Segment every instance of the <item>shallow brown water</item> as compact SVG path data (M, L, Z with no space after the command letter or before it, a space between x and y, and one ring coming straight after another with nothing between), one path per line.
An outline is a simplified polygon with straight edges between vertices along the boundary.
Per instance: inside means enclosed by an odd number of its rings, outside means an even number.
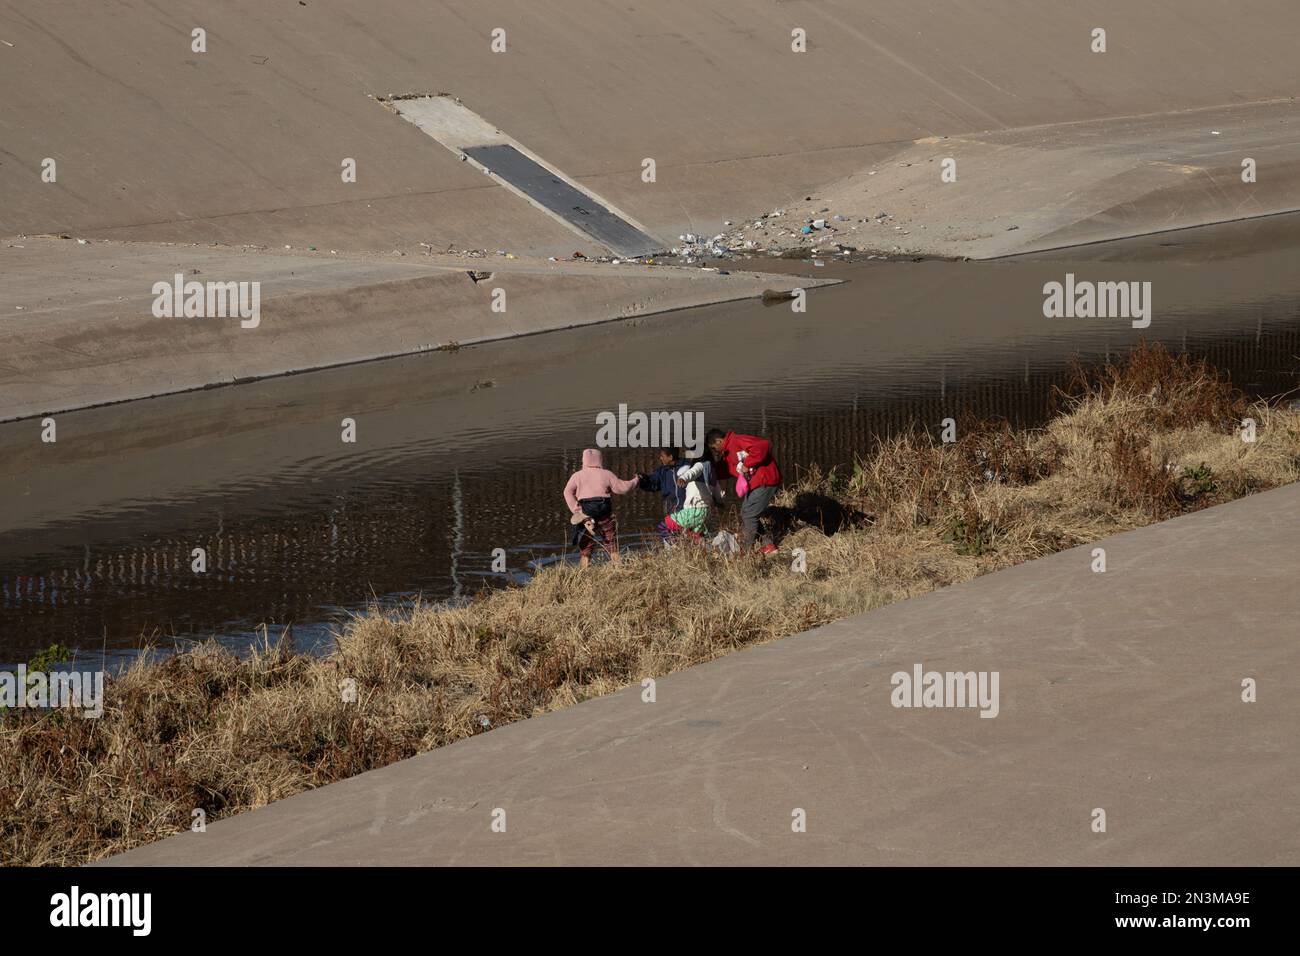
M246 647L264 622L275 637L287 624L300 646L322 646L338 619L374 599L387 604L421 595L432 600L462 597L562 557L567 525L560 492L583 447L594 443L596 413L618 409L699 411L713 425L769 435L787 477L807 467L845 465L875 437L916 425L936 429L944 417L1003 416L1022 426L1042 421L1070 360L1104 361L1144 337L1216 362L1252 395L1272 395L1296 387L1300 352L1295 220L1273 219L994 263L871 262L848 266L772 265L850 280L810 295L807 314L747 302L60 415L58 444L42 446L33 420L0 426L0 662L16 662L55 642L79 648L84 659L126 661L149 634L164 643L216 635L236 647ZM1126 320L1045 319L1041 286L1068 271L1091 279L1152 281L1155 312L1150 329L1134 330ZM640 493L617 500L621 527L630 544L659 518L656 496ZM622 475L651 466L650 450L614 449L606 461ZM208 551L208 573L192 573L188 554L196 546ZM509 575L490 572L492 549L507 551ZM357 444L340 442L340 420L357 420Z

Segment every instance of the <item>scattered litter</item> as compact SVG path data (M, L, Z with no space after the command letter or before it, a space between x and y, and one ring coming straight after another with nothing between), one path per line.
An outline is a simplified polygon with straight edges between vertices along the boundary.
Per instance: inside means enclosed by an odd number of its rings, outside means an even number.
M80 245L85 245L89 244L89 240L82 238L78 238L76 242Z
M492 278L492 273L487 271L471 270L465 274L476 284L481 281L482 281Z
M1 40L0 39L0 43L4 43L7 46L12 48L15 45L7 41Z
M481 380L471 387L470 392L474 392L482 389L486 389L494 387L496 381L492 380Z
M1221 135L1220 131L1215 130L1211 130L1211 135Z

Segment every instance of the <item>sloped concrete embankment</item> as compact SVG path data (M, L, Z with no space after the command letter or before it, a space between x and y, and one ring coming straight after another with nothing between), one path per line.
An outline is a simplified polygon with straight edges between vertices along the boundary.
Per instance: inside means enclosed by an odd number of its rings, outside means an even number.
M730 5L662 0L650 12L588 0L450 0L437 6L411 0L381 0L362 11L346 0L319 0L287 8L257 0L155 2L125 0L110 6L0 1L0 85L6 92L0 197L0 234L55 232L133 240L310 245L354 251L484 248L547 256L594 248L381 106L375 98L391 93L448 91L493 125L669 242L684 231L712 235L728 220L767 211L882 162L926 137L961 136L1285 99L1295 95L1294 46L1300 11L1290 0L1258 0L1246 9L1212 0L1183 0L1175 8L1126 0L990 0L977 4L833 0L804 5L762 0ZM1033 185L1010 151L1003 172L1016 189ZM1093 30L1107 30L1107 52L1092 52ZM57 160L57 182L40 180L46 158ZM806 31L807 53L790 49L794 29ZM356 183L340 177L346 157L357 160ZM192 30L206 30L206 51L192 50ZM656 182L641 178L646 157L656 160ZM506 53L491 49L495 29L505 30ZM1178 166L1195 160L1170 154L1161 160Z
M378 358L535 333L757 296L766 290L824 285L818 280L740 273L726 275L694 269L603 264L517 264L501 268L496 261L470 260L483 277L477 282L461 267L228 252L218 250L28 238L0 248L0 259L8 280L0 296L0 355L0 421ZM153 283L172 283L177 274L186 282L243 281L260 283L260 315L256 327L245 327L240 318L155 318Z

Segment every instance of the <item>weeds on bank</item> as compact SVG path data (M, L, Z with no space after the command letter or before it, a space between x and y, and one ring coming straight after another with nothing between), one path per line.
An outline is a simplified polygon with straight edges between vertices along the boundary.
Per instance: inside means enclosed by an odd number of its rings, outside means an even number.
M1300 478L1300 413L1246 403L1217 370L1145 345L1116 365L1076 373L1044 428L1016 431L1003 422L960 421L957 441L946 444L919 430L879 440L848 469L809 470L777 502L790 507L801 493L828 495L856 512L852 527L828 537L810 526L797 529L783 545L805 549L808 573L791 573L789 557L720 559L695 546L631 557L620 570L600 563L583 572L564 566L545 569L529 585L484 593L463 608L413 606L398 614L376 611L353 619L325 659L298 655L281 642L241 660L213 642L162 660L144 655L106 686L103 718L62 720L37 711L12 711L0 725L0 858L9 863L78 865L186 829L196 807L211 819L252 808L518 720L562 708L625 686L1012 564ZM1256 442L1243 442L1238 429L1244 416L1256 420Z

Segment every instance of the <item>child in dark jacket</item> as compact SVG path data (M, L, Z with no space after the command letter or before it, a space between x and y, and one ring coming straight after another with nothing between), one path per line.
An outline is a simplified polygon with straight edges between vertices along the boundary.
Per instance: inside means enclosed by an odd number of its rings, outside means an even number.
M658 451L659 466L647 474L640 476L639 483L640 490L659 493L662 499L663 513L668 516L681 508L684 496L684 490L678 487L676 472L685 462L681 459L678 448L663 448Z

